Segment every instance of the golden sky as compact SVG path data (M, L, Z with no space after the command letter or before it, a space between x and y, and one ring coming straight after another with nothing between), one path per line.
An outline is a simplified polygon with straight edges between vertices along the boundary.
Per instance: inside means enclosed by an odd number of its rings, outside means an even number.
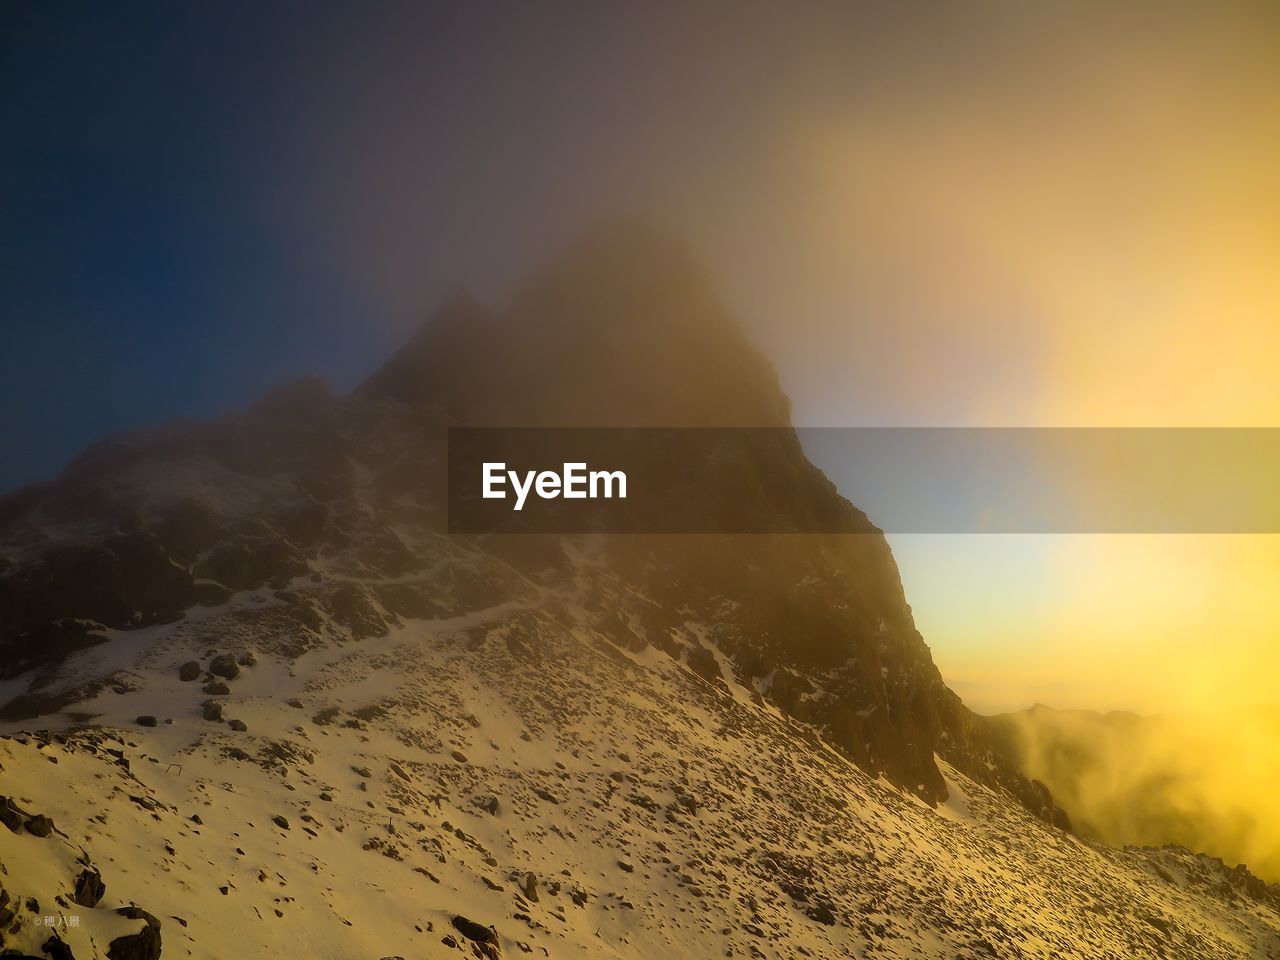
M801 425L1280 426L1280 46L1274 7L1175 5L1118 13L1084 4L1073 14L1030 13L989 33L978 22L948 35L933 59L929 39L907 39L886 58L910 69L875 72L840 94L785 101L771 139L760 144L758 201L743 205L744 182L699 187L709 246L721 251L735 309L778 363ZM945 676L979 709L1011 709L1039 700L1058 706L1123 707L1169 712L1280 702L1280 536L989 536L893 538L910 601Z

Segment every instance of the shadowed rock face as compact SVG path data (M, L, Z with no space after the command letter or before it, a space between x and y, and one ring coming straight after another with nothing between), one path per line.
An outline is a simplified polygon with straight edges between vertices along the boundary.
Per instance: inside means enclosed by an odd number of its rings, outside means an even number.
M591 542L592 564L574 566L585 544L569 537L492 537L481 544L500 563L483 572L449 565L450 539L443 536L444 429L451 424L578 426L789 426L789 404L771 367L718 305L706 280L681 249L638 227L620 227L589 238L538 276L500 313L461 300L448 305L354 394L340 399L312 381L281 389L247 411L208 423L177 425L112 439L87 451L59 479L0 500L0 670L5 678L30 673L29 692L0 710L15 717L60 708L76 699L41 697L64 657L105 639L103 628L132 629L177 618L197 604L219 605L238 592L307 582L313 599L287 606L281 616L296 619L297 653L318 642L319 613L366 637L385 631L389 618L431 618L496 603L533 583L562 587L572 580L598 637L619 648L663 650L713 685L730 673L747 688L818 731L860 765L934 802L947 795L935 753L984 782L1001 784L1046 818L1057 815L1047 794L987 749L984 732L943 681L912 621L893 558L881 533L808 462L797 440L771 448L769 470L795 479L783 488L760 487L742 508L826 518L831 535L620 537ZM365 588L329 579L323 570L390 578L431 567L441 571L429 586L405 582Z

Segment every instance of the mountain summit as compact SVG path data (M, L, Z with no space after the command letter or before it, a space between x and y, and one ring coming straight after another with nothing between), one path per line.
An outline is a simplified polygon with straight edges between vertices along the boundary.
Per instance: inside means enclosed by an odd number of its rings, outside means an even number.
M439 310L406 346L358 389L358 395L440 405L455 422L473 426L788 426L789 404L771 367L716 301L709 280L683 248L642 225L628 224L602 228L577 244L521 288L506 310L496 314L462 297Z

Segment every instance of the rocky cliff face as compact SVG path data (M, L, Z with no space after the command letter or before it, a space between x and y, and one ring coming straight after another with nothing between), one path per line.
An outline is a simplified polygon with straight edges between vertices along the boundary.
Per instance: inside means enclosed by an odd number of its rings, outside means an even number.
M770 366L722 311L696 265L677 247L639 228L618 228L589 239L538 275L500 314L460 300L445 307L393 358L348 398L308 380L277 391L247 411L207 423L175 425L116 438L90 449L54 481L0 500L0 712L11 719L67 709L120 680L109 675L67 677L58 670L65 657L96 645L127 643L130 634L219 612L234 598L264 590L277 601L276 626L294 656L330 641L321 621L354 637L380 635L407 619L454 614L537 591L553 607L573 591L573 618L620 650L659 650L710 684L740 683L760 701L818 732L863 768L935 803L947 797L937 755L982 781L1011 791L1039 815L1066 824L1045 791L987 748L985 733L942 680L914 623L889 548L877 529L809 463L795 438L770 450L768 464L749 466L790 480L753 491L757 508L789 515L821 515L830 534L614 538L496 537L475 541L443 536L444 429L449 425L659 426L789 426L789 405ZM462 544L488 559L483 564L452 562Z

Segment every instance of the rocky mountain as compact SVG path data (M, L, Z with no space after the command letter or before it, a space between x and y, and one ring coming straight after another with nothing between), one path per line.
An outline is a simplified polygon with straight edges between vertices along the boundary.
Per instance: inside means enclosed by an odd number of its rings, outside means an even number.
M773 370L719 307L707 281L679 246L627 226L591 237L540 274L500 312L459 300L444 308L391 360L348 397L309 380L281 389L240 414L126 434L92 447L56 479L0 500L0 717L14 736L2 745L0 945L54 957L255 956L611 956L1264 957L1280 952L1277 890L1183 851L1119 852L1073 836L1044 786L1026 777L945 684L916 628L884 536L804 458ZM450 535L445 532L446 429L453 425L776 427L784 438L737 467L754 472L731 508L822 521L826 534L632 536Z

